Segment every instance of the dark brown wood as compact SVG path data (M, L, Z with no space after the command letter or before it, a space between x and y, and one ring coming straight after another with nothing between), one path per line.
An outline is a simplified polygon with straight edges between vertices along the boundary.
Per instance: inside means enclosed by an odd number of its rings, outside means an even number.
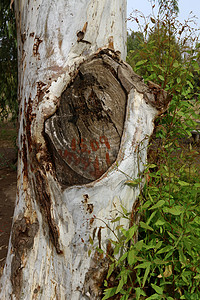
M124 125L127 95L117 76L117 71L118 63L105 54L101 56L99 55L81 65L76 76L71 84L63 93L60 100L60 105L56 113L46 121L45 131L49 139L49 144L53 151L54 161L58 178L61 182L67 185L86 183L98 179L113 163L117 157Z

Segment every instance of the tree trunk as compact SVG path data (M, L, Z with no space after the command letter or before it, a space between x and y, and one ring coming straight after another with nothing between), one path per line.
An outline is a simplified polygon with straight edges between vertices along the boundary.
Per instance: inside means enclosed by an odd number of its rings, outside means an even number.
M126 8L126 0L83 0L61 0L53 1L45 0L27 1L15 0L15 6L18 32L20 123L18 142L19 146L18 175L18 189L11 236L5 268L1 280L1 290L0 299L101 299L103 283L109 263L106 255L100 256L95 250L96 246L108 251L107 245L112 234L105 224L114 229L117 224L110 221L119 215L122 205L130 212L140 192L140 187L131 188L124 184L127 179L140 177L144 170L146 162L148 140L153 130L153 119L166 109L168 101L166 94L157 86L150 83L147 87L124 61L126 54L126 28L125 24ZM94 246L89 257L90 243L90 235L94 238Z

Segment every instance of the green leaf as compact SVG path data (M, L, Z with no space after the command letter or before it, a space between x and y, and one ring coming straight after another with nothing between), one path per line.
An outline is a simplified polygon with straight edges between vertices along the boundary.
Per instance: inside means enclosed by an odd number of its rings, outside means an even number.
M112 223L120 221L121 217L119 217L115 218L115 219L111 221Z
M137 62L135 66L138 67L145 64L145 63L149 61L147 60L142 60L138 62Z
M145 223L141 221L140 222L140 226L144 229L154 231L152 227L151 227Z
M151 285L152 287L156 292L157 293L160 295L164 294L163 293L163 288L160 287L152 283Z
M199 65L197 61L194 61L193 60L192 65L195 70L195 71L199 71Z
M91 236L89 236L89 241L92 246L93 244L93 240Z
M155 250L159 249L162 245L163 241L159 241L156 243Z
M153 211L155 212L152 212L149 218L146 223L148 225L149 225L151 221L157 213L157 210Z
M157 254L161 254L169 251L173 249L174 247L170 245L169 245L167 246L166 246L158 251Z
M142 282L144 288L149 272L150 272L150 270L151 262L146 268L145 273L143 279L143 284Z
M161 226L167 223L165 222L167 221L161 220L157 220L159 221L156 221L155 225L157 226Z
M187 182L179 180L178 183L180 186L188 186L191 185Z
M106 278L108 279L112 273L114 269L115 264L113 262L109 267L108 273Z
M129 251L128 254L127 258L128 260L128 264L131 266L137 262L136 253L135 249L133 249Z
M195 182L194 187L199 188L200 188L200 183L196 183Z
M163 81L165 80L163 76L162 75L158 75L159 79Z
M173 65L174 69L175 68L179 67L180 63L179 65L178 61L175 61Z
M139 251L142 249L144 241L143 243L143 240L138 241L135 245L135 248Z
M157 299L162 299L160 295L156 293L156 294L151 295L150 297L146 298L146 300L150 300L154 299L159 300Z
M186 264L187 259L186 258L184 254L183 255L183 250L181 249L179 249L178 253L179 251L179 260L184 267Z
M141 264L140 264L133 268L136 269L141 269L149 267L151 264L151 262L145 262Z
M162 265L167 263L167 261L161 260L157 258L155 260L154 258L154 263L160 265L158 264Z
M138 186L138 185L141 180L128 180L124 183L127 184L129 186L134 187Z
M127 209L123 206L121 204L121 207L123 211L124 214L127 215Z
M114 288L105 289L104 294L105 295L102 299L102 300L106 300L115 295L116 293L117 287L112 287Z
M123 225L118 225L116 228L116 230L120 230L118 229L123 228Z
M148 191L148 195L149 197L151 202L154 203L154 201L150 193Z
M136 226L138 225L133 225L130 229L126 230L123 228L121 228L121 230L124 236L127 238L125 242L126 243L133 237L136 232L138 227Z
M148 209L151 210L161 207L165 204L165 201L163 200L159 200L157 203L150 208Z
M96 246L96 250L101 254L105 253L104 252L101 248L97 247Z
M170 233L172 232L167 231L167 232L172 239L176 241L178 239L172 234Z
M138 287L139 288L135 288L136 296L136 300L139 300L141 295L144 296L146 296L145 292L140 288Z
M121 245L120 244L116 244L115 248L114 249L114 255L117 255L119 252L121 248Z
M163 208L163 212L172 214L173 215L180 215L183 211L183 209L181 207L177 206L176 207L172 207L172 208L165 207Z
M189 88L193 89L193 86L189 80L188 79L187 84L191 87Z
M123 261L127 258L128 252L126 252L119 258L118 262L119 262Z
M149 200L145 202L142 207L143 210L149 207L149 206L153 203Z
M154 164L149 164L147 167L147 169L152 169L158 166Z
M126 273L122 274L122 275L118 285L116 292L116 294L120 292L120 291L124 285L125 284L127 283L127 275L129 274Z
M121 290L121 294L126 293L126 294L123 295L121 299L122 300L128 300L129 296L129 294L127 294L126 290L125 292L122 292Z
M199 226L200 224L200 217L198 216L197 215L194 219L194 222L198 224Z

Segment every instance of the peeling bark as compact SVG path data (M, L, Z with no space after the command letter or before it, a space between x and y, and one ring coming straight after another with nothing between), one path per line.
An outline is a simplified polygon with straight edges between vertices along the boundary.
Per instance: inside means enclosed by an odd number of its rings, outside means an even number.
M34 223L31 224L29 219L25 217L19 217L19 219L14 222L12 228L12 235L11 239L13 252L13 257L11 269L11 280L13 288L13 292L17 299L21 298L20 297L21 286L23 278L22 273L23 265L29 250L33 247L34 242L34 238L37 233L39 229L39 224L37 218Z
M131 188L124 184L128 177L136 178L142 174L145 168L149 138L153 131L153 119L166 109L169 101L165 92L151 82L147 86L124 61L126 54L126 28L125 23L126 1L67 0L50 1L46 0L26 1L15 0L15 4L18 34L19 68L20 127L18 140L19 148L18 173L18 189L12 231L5 268L1 280L1 288L0 299L70 299L74 300L85 299L101 299L103 281L110 263L107 254L111 250L109 240L113 237L105 223L114 230L117 224L110 221L118 216L122 205L130 212L140 192L140 187ZM105 255L99 256L95 250L96 246L105 250ZM90 245L89 240L91 235L94 241L94 248L89 256Z

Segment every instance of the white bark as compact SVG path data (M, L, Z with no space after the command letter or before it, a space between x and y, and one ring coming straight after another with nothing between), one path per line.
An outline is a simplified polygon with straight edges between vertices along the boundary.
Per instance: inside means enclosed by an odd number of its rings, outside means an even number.
M0 299L4 300L13 299L99 299L101 290L97 286L107 267L106 259L101 260L93 251L88 257L89 243L89 236L92 236L95 228L103 227L100 234L95 236L94 245L100 246L105 250L108 239L113 236L102 221L106 222L111 227L116 226L110 222L121 210L121 204L130 212L140 192L139 187L133 189L124 184L128 177L137 178L145 168L146 161L148 140L153 130L153 119L163 109L149 103L152 101L146 99L144 91L139 89L132 78L128 78L125 84L129 86L124 129L117 160L99 179L88 184L62 188L56 179L54 168L48 156L48 150L43 134L45 120L54 114L58 106L61 94L76 75L76 71L82 62L103 49L115 48L107 52L111 58L116 55L116 51L120 51L123 60L126 55L126 28L125 24L126 6L126 0L72 0L62 0L52 1L46 0L26 1L15 1L18 31L19 59L19 95L21 103L20 112L18 186L16 205L13 221L13 229L10 241L7 260L1 280L1 288ZM82 41L77 42L77 32L84 32L87 23L87 28ZM122 77L130 76L131 72L124 64ZM100 266L100 262L104 262L104 266Z

